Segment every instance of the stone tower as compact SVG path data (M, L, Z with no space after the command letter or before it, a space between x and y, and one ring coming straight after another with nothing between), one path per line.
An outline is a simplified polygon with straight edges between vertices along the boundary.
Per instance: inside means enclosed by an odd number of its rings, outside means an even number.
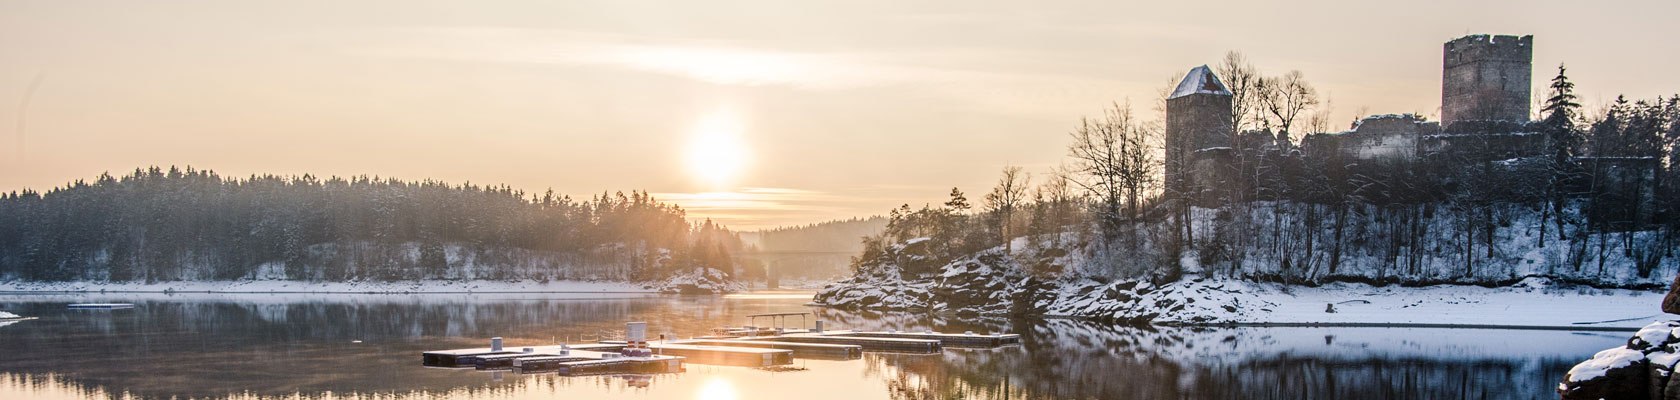
M1211 157L1227 155L1232 144L1233 123L1231 115L1232 94L1207 65L1194 67L1169 96L1166 102L1165 148L1164 172L1168 194L1194 195L1213 182L1202 182L1212 172Z
M1492 35L1471 35L1445 42L1443 52L1442 121L1443 127L1462 121L1500 121L1529 122L1532 64L1532 36Z

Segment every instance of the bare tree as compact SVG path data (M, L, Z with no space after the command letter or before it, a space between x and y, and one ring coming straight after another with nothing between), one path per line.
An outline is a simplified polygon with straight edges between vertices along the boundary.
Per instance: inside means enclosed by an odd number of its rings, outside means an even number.
M1304 111L1319 104L1316 91L1304 78L1303 74L1297 70L1293 70L1281 76L1261 79L1256 86L1265 112L1271 117L1268 123L1274 123L1278 126L1280 138L1296 139L1291 129L1296 120Z
M1073 181L1097 198L1102 207L1100 217L1107 234L1113 235L1121 220L1136 217L1144 196L1154 189L1160 178L1159 145L1159 130L1156 125L1137 121L1128 102L1124 105L1116 103L1098 120L1082 119L1081 125L1072 135L1074 142L1068 150L1074 161L1070 168L1086 178Z
M1308 114L1305 124L1305 129L1307 134L1331 132L1331 126L1332 114L1334 111L1334 105L1333 98L1327 98L1324 102L1322 107L1318 107Z
M1261 107L1256 87L1261 78L1253 64L1249 62L1243 53L1234 50L1226 53L1224 59L1215 69L1217 74L1222 77L1227 88L1232 94L1232 100L1231 119L1233 123L1233 133L1243 132L1251 118Z
M1027 190L1030 185L1030 175L1019 166L1006 166L1003 170L998 182L985 197L985 206L988 212L997 219L997 225L1005 246L1006 252L1012 251L1012 226L1018 210L1027 200Z

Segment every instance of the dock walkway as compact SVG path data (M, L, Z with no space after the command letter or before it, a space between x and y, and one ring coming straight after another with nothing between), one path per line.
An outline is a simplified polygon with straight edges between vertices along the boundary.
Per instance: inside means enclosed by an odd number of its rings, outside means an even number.
M638 322L627 323L627 341L605 341L589 344L518 347L502 347L501 338L493 338L491 347L430 351L422 353L423 366L449 368L475 368L483 370L511 370L522 373L551 372L567 375L682 372L686 363L755 367L770 367L792 364L795 358L849 360L862 358L864 352L937 353L947 348L993 348L1019 344L1021 336L1013 334L996 334L877 331L822 330L822 321L818 321L814 329L737 327L714 330L719 335L690 339L646 341L646 323ZM781 317L798 314L760 314L760 316Z

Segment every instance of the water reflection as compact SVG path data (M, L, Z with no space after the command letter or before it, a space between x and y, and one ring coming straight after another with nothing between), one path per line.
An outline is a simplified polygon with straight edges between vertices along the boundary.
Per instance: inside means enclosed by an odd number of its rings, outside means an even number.
M574 398L711 399L794 397L805 399L902 399L1413 398L1548 398L1558 377L1576 361L1622 341L1626 334L1540 331L1336 328L1152 329L1107 326L1064 320L967 322L927 315L858 313L803 307L808 298L785 295L691 297L496 294L492 295L180 295L0 296L0 310L41 318L0 330L0 398ZM502 335L513 347L592 338L622 328L623 321L647 320L653 332L689 336L722 324L741 324L749 314L807 310L821 319L856 328L1020 333L1022 346L924 355L868 353L861 361L798 360L794 365L772 369L690 365L683 374L569 377L419 367L420 351L480 345L485 338ZM115 301L137 303L136 309L94 313L64 310L66 302Z

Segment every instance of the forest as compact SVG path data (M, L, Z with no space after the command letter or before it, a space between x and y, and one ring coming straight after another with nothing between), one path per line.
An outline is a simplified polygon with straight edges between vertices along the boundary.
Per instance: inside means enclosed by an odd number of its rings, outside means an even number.
M710 221L689 223L683 210L640 191L601 193L583 201L549 191L537 195L505 187L359 176L354 178L264 175L230 179L208 170L149 167L119 177L104 173L91 182L79 180L43 193L29 190L0 194L0 279L42 281L146 281L268 279L323 281L450 279L615 280L643 281L664 278L679 270L705 265L729 272L742 243L735 233Z

